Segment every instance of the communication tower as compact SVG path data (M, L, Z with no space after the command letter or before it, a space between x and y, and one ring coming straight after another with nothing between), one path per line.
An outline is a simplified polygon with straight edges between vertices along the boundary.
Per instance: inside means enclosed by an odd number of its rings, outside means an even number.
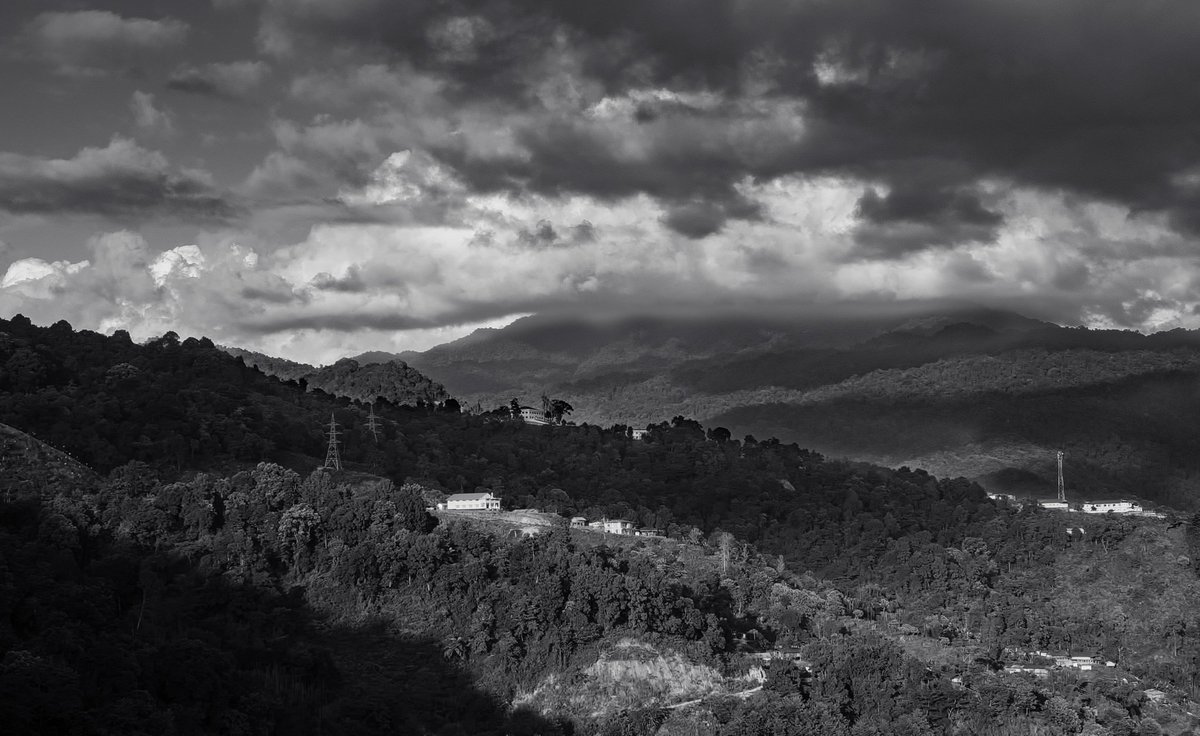
M1057 489L1058 493L1057 497L1058 501L1064 502L1066 501L1065 492L1065 488L1063 468L1064 454L1062 451L1057 451Z

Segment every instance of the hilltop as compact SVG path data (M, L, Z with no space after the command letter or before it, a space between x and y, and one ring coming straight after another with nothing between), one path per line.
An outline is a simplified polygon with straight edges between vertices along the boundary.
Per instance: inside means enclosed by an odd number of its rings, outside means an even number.
M397 405L441 402L451 397L443 386L433 381L401 360L359 360L344 358L329 366L317 367L238 348L222 347L223 351L240 358L247 364L258 369L267 375L285 380L304 381L309 389L319 389L333 395L369 403L381 399Z

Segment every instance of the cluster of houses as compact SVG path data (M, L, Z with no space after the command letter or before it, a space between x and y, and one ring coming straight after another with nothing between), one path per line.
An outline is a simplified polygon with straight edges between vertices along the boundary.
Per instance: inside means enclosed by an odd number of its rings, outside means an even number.
M664 537L663 530L649 528L635 528L634 523L623 519L602 519L589 522L585 517L573 517L570 522L571 528L588 529L605 533L629 536L652 537Z
M1078 503L1073 503L1058 499L1037 500L1037 506L1044 509L1080 513L1101 515L1110 513L1118 515L1133 516L1152 518L1164 518L1162 513L1145 510L1139 502L1130 500L1085 501ZM987 493L988 497L997 501L1005 501L1018 507L1023 504L1015 495L1004 493Z
M588 529L610 534L644 537L664 537L663 530L651 528L637 528L632 521L621 519L602 519L589 522L586 518L577 516L570 520L570 528ZM482 511L492 511L499 512L501 508L501 498L489 492L452 494L435 506L439 510Z
M1048 677L1051 669L1085 671L1091 671L1102 665L1108 668L1115 668L1115 662L1109 661L1102 662L1091 656L1072 656L1048 653L1041 651L1033 651L1032 655L1053 661L1053 665L1047 664L1012 664L1005 667L1005 671L1009 673L1028 673L1041 678Z

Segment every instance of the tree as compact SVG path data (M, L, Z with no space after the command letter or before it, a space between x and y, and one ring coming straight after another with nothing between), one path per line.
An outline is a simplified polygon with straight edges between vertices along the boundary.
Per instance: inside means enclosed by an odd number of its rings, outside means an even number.
M573 412L573 408L571 404L561 399L553 399L550 403L551 416L554 422L560 424L562 423L566 414Z

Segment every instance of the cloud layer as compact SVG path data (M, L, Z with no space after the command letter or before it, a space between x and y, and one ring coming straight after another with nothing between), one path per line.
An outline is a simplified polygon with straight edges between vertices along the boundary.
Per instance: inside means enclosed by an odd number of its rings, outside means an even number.
M137 68L118 98L124 134L0 154L0 235L10 243L0 305L144 332L164 325L300 354L405 344L515 314L564 308L685 308L967 298L1070 322L1141 328L1200 324L1200 85L1200 7L1192 0L1059 0L690 0L448 0L226 0L178 18L137 18L105 10L40 12L16 25L21 41L57 83L110 83ZM17 240L23 221L79 217L103 219L86 252L66 258L28 252ZM184 222L193 235L150 237L138 228Z

